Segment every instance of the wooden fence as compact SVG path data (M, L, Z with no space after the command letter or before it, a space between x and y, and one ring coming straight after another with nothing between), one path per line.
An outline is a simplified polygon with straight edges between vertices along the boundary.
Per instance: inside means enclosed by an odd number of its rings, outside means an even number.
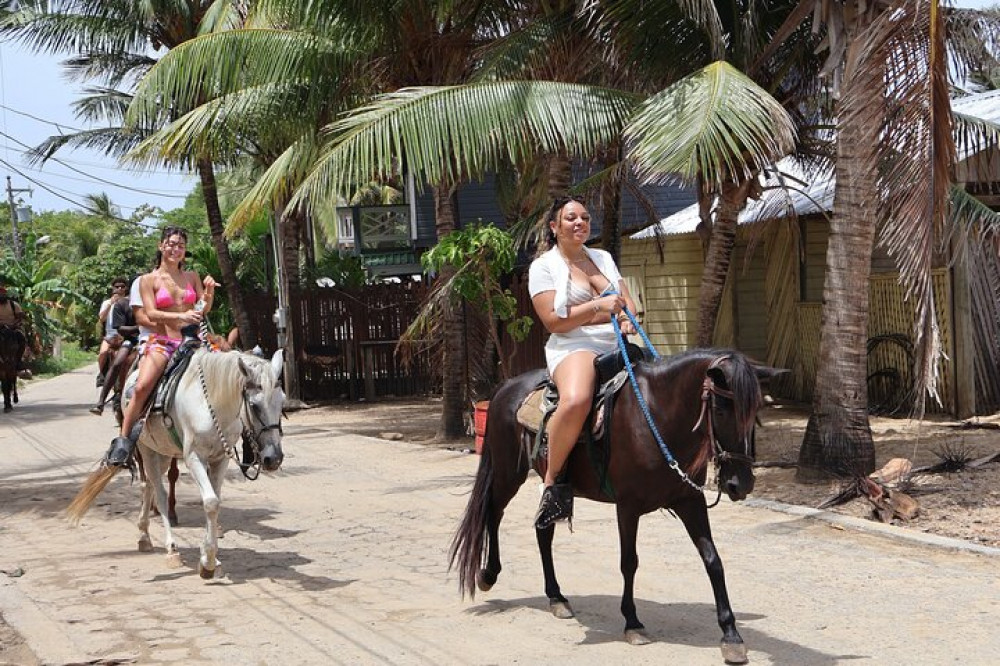
M404 366L395 351L399 338L416 316L426 291L424 284L412 283L370 285L360 289L318 288L293 293L290 311L294 313L293 330L302 397L307 400L352 399L425 394L439 390L440 380L429 352L417 354L410 366ZM271 317L276 305L273 296L257 293L248 300L248 307L260 330L264 348L269 351L276 346L276 329Z
M306 400L365 399L432 394L440 391L440 357L436 350L420 352L409 366L404 366L395 349L399 338L417 315L427 290L425 284L412 282L369 285L359 289L317 288L294 293L291 311L297 314L293 325L302 397ZM518 301L518 316L531 316L534 322L528 338L518 343L508 336L505 326L501 335L502 353L511 376L544 366L545 330L535 315L527 291L527 276L514 278L509 287ZM246 304L260 334L262 347L269 354L277 347L277 332L272 317L276 307L275 297L265 293L247 295ZM467 354L483 355L483 350L468 348ZM466 343L473 344L471 336Z

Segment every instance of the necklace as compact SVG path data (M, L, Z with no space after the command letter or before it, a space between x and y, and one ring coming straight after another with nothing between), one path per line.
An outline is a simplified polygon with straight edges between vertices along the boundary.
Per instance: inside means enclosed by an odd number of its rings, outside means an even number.
M560 249L560 254L564 260L568 265L575 265L587 262L589 258L586 254L580 259L575 260L571 260L563 254Z

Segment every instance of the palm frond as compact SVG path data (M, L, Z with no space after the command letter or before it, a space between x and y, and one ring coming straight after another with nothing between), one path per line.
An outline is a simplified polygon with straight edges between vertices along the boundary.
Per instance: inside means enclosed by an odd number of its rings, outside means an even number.
M282 209L316 163L320 150L319 137L312 134L305 134L291 145L266 169L231 215L226 230L228 234L235 233L254 220L258 214Z
M337 74L352 70L355 55L346 51L336 42L319 38L312 34L279 30L244 29L200 36L175 47L153 67L138 87L127 118L127 125L157 126L209 99L236 92L246 87L271 83L307 83L300 80L303 72L310 73L309 85L320 95L337 88Z
M764 90L729 64L722 61L712 64L672 85L643 104L630 121L625 133L629 146L628 156L643 179L649 183L675 180L690 184L700 177L709 182L720 183L729 178L748 177L791 150L795 140L795 129L787 112Z
M956 152L952 134L944 21L935 0L907 4L905 11L885 13L868 28L857 66L863 80L871 82L871 86L853 86L843 101L843 113L857 116L869 127L880 127L879 138L869 158L870 173L878 174L878 188L881 199L878 208L879 241L898 265L905 296L915 302L914 347L914 380L919 404L914 406L917 414L922 416L924 395L937 399L937 368L941 350L930 269L937 241L943 237Z
M600 87L538 81L508 81L447 87L406 89L380 97L327 129L333 140L295 198L299 201L345 196L353 185L397 173L403 163L420 183L457 182L460 178L480 175L502 160L513 161L537 152L552 153L563 150L574 155L591 154L597 146L610 144L619 135L636 96Z

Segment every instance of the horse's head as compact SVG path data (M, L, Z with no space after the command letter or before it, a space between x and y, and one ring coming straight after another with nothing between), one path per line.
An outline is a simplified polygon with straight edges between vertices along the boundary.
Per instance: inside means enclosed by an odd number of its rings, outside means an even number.
M245 362L242 356L238 361L240 370L244 377L244 399L247 413L245 425L263 469L267 471L276 471L281 465L283 460L282 443L282 430L280 422L285 396L282 386L283 358L283 350L278 350L269 363L260 361Z
M752 465L755 457L755 432L756 414L763 401L758 379L760 375L744 356L734 353L728 353L713 360L706 369L703 396L711 415L708 434L712 437L720 491L725 491L730 500L737 501L745 499L753 489L755 481Z

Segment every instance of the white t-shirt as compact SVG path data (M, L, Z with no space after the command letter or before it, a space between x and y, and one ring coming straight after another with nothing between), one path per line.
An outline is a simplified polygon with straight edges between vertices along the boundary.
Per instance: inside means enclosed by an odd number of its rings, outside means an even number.
M140 284L142 275L133 280L130 289L129 305L134 309L143 307L143 302L141 297ZM139 330L139 344L145 343L151 334L149 329L139 324L137 319L137 323Z
M111 335L115 332L111 327L111 321L110 312L116 300L114 297L110 297L101 303L99 310L99 319L103 321L105 335Z

